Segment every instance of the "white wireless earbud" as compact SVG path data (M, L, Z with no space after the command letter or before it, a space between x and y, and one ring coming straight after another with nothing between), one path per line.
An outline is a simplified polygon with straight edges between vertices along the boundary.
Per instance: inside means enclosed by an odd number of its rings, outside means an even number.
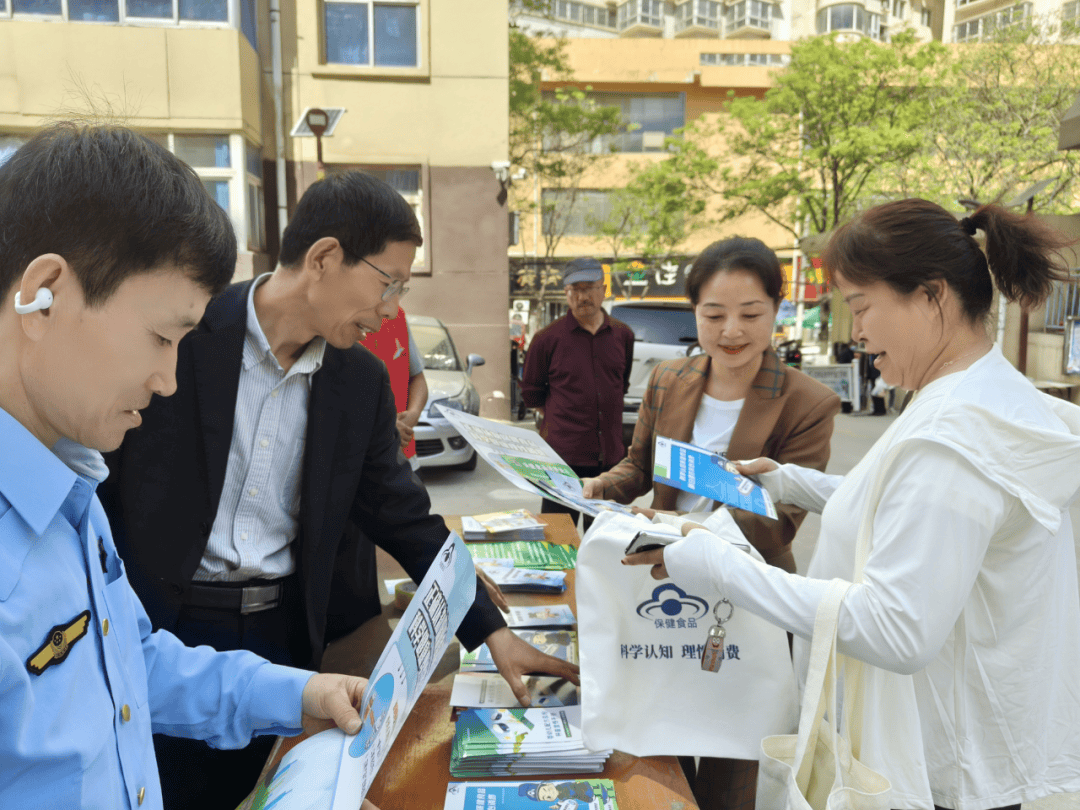
M37 290L34 300L28 304L22 304L20 300L21 292L16 292L14 306L16 313L23 315L31 313L40 310L48 309L53 304L53 295L48 288L42 287Z

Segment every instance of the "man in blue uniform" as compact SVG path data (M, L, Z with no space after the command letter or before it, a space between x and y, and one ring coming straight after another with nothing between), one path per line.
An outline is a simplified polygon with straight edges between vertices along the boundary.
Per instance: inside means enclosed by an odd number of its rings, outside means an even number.
M188 167L149 140L121 128L57 125L34 136L0 170L0 807L85 808L160 808L161 797L151 731L207 740L219 747L242 747L256 735L294 734L334 722L351 732L361 725L356 711L365 680L274 665L249 652L216 653L208 647L188 648L169 633L153 631L114 548L111 531L95 492L106 471L100 452L115 449L154 395L169 396L175 389L176 345L198 322L211 295L223 288L234 270L236 247L231 225Z

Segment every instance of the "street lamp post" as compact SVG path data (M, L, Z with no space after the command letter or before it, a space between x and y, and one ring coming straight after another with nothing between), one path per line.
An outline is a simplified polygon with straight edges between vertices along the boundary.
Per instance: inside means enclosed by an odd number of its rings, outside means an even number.
M320 108L311 108L305 115L305 121L308 127L314 135L316 139L317 149L317 177L320 181L325 178L325 167L323 161L322 143L321 139L327 128L329 123L329 114Z

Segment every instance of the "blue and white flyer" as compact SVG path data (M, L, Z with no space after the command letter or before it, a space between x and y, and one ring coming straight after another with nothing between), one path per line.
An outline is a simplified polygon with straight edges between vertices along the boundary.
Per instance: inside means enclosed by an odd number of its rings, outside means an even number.
M559 502L594 517L604 511L614 511L629 514L630 508L612 501L583 498L581 480L561 458L536 432L496 422L439 405L444 418L471 444L479 455L506 479L522 490Z
M399 622L369 678L360 710L362 725L357 735L348 735L335 728L310 737L284 755L274 770L267 774L239 810L354 810L359 807L407 716L475 598L476 574L469 551L459 536L452 532L430 567Z
M777 512L767 492L753 481L737 472L734 464L721 454L709 451L691 444L657 436L655 444L653 477L655 481L747 511L777 519Z

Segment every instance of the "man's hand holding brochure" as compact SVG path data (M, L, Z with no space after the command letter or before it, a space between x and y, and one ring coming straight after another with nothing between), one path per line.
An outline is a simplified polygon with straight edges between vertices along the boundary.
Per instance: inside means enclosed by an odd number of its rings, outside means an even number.
M586 499L583 495L581 480L553 449L535 432L467 414L439 405L442 414L474 448L481 457L518 488L564 504L593 517L603 511L630 512L626 506L610 501Z
M285 754L277 765L265 775L239 810L334 810L359 807L405 719L475 598L476 577L472 559L463 541L453 532L438 554L405 611L368 680L360 708L361 725L356 735L334 728L312 736Z

